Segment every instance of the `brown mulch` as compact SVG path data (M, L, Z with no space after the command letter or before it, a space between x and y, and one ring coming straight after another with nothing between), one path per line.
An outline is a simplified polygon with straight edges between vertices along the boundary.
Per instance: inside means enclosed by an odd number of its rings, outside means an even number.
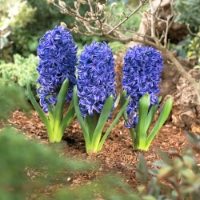
M80 127L75 120L66 132L63 139L63 151L66 155L74 158L85 159L99 162L100 166L97 172L93 172L85 174L79 174L72 178L67 177L65 178L69 178L72 185L79 185L91 180L96 177L98 177L105 173L114 172L114 173L122 176L126 182L132 185L136 185L135 174L135 170L138 159L139 154L143 153L148 165L152 166L151 165L155 160L159 159L157 151L159 149L166 152L171 153L179 153L184 146L188 144L185 135L181 129L174 126L169 123L164 126L155 140L151 146L150 150L147 152L142 152L134 151L132 145L128 130L124 126L122 121L117 126L112 132L110 136L107 140L102 151L96 155L88 155L85 153L84 142ZM37 114L34 111L32 114L26 115L23 112L15 111L9 121L13 125L17 128L21 130L28 138L35 139L42 143L48 143L47 133L43 125L39 119Z

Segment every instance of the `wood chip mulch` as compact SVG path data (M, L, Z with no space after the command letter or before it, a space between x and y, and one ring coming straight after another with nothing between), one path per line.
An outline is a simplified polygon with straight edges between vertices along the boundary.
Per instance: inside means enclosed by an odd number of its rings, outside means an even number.
M79 185L88 182L93 179L107 173L112 172L119 175L123 177L125 181L131 185L135 186L136 182L135 177L135 170L138 159L139 154L142 153L146 160L148 165L151 166L152 163L159 158L157 151L159 149L166 152L171 153L179 153L184 147L188 145L185 135L181 129L173 126L170 122L164 126L155 140L151 146L150 150L147 152L142 152L134 151L132 145L128 130L124 126L123 122L122 120L112 132L110 136L107 140L102 151L96 155L88 155L85 153L84 142L80 127L75 120L70 127L66 131L65 135L63 139L63 151L66 155L74 158L85 159L98 162L101 165L97 171L93 172L78 174L72 178L66 177L66 179L69 179L72 185ZM9 121L9 123L13 125L18 129L22 131L28 138L35 139L42 143L48 143L47 133L44 126L40 120L35 112L27 115L19 111L15 111Z

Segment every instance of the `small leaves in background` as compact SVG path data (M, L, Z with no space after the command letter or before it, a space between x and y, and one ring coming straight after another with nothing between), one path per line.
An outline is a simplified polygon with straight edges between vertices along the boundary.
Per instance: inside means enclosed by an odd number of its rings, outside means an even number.
M12 62L7 63L3 62L0 63L0 72L1 76L4 81L9 83L11 82L15 83L19 86L24 87L28 84L36 88L36 82L38 75L36 69L38 63L38 59L35 55L31 54L26 58L18 54L15 54L13 57L14 61Z
M5 84L4 80L0 80L0 115L0 119L7 119L8 115L12 112L17 109L21 109L25 111L28 111L30 107L29 106L26 100L25 95L23 89L13 84L8 85L6 84Z

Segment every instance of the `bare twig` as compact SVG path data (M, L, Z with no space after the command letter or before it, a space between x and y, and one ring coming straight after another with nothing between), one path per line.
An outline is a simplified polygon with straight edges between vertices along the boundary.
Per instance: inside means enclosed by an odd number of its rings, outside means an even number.
M88 3L91 13L94 13L92 5L90 0L86 0L88 1Z
M157 45L159 45L159 41L156 36L155 25L156 24L155 20L155 16L157 12L158 8L160 5L162 0L160 0L159 6L155 9L153 5L153 4L152 0L149 0L150 8L151 22L151 36L154 40Z
M173 16L168 16L166 22L166 28L164 36L164 47L167 47L168 39L168 34L169 30L173 23L173 19L172 21Z
M111 34L111 33L123 24L137 12L141 9L140 8L144 5L144 2L140 2L139 6L134 10L127 16L125 16L125 18L115 26L108 32L107 31L107 35Z

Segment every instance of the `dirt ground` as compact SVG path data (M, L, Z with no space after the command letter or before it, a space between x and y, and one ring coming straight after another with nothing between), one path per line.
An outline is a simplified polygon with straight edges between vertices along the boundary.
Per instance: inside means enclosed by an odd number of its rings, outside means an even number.
M164 126L157 137L153 142L149 151L144 153L144 152L133 151L132 142L128 130L124 126L123 121L120 122L111 133L104 146L103 150L99 153L95 155L87 155L85 151L83 136L80 128L77 122L75 120L72 125L66 130L63 140L63 151L66 156L69 156L74 158L85 159L93 161L97 161L101 165L97 171L84 174L79 174L72 178L70 178L71 185L75 186L91 180L102 175L106 173L112 172L119 175L123 177L125 181L131 185L136 186L135 173L136 163L137 163L139 154L143 153L148 165L151 166L152 163L159 158L157 150L159 149L166 152L171 153L178 153L184 148L188 145L186 137L184 133L181 129L174 126L169 122ZM37 113L33 112L27 115L19 111L15 111L9 121L9 123L13 125L18 129L22 131L28 138L35 139L41 143L48 143L47 133L42 123L38 117Z

